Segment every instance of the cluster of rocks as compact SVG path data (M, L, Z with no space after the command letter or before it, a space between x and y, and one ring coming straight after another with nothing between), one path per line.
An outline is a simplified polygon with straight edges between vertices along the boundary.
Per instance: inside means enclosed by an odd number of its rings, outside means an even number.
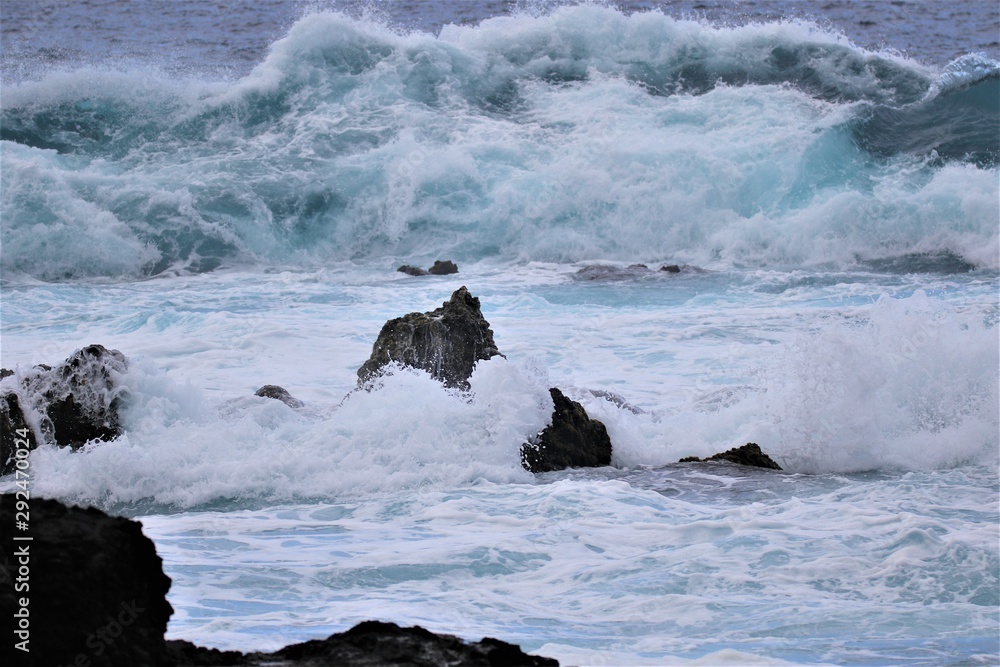
M142 534L139 522L108 516L98 510L68 507L54 500L31 498L31 608L25 623L29 628L33 664L146 665L151 667L190 665L414 665L558 665L555 660L524 654L519 647L489 637L474 643L424 630L371 621L325 639L293 645L271 654L251 654L202 648L185 641L165 641L163 637L172 609L165 597L170 584L152 542ZM27 440L32 448L44 443L78 448L91 441L107 441L122 434L120 410L129 396L120 381L129 364L121 352L90 344L54 367L40 365L24 372L2 371L0 382L0 475L15 470L17 447ZM371 391L394 364L423 369L446 386L465 391L477 363L501 355L478 301L463 285L438 309L425 313L411 313L385 323L367 360L358 371L358 389ZM522 466L534 473L611 465L613 449L606 427L554 386L549 391L554 406L550 423L521 447ZM10 576L18 543L10 530L0 532L0 614L17 620L22 606ZM682 462L726 462L781 470L755 443L704 459L686 458ZM264 384L255 394L300 409L304 404L282 387ZM16 494L0 495L0 525L15 526ZM616 394L592 392L636 412Z
M128 394L118 381L127 370L129 362L121 352L90 344L55 367L41 365L19 375L5 369L0 384L0 474L8 474L15 469L18 435L29 431L28 447L32 449L43 443L78 448L89 442L112 440L122 433L120 410ZM482 315L480 300L462 286L439 308L425 313L414 312L386 322L375 341L370 357L357 371L359 390L372 390L392 364L424 370L447 387L468 391L470 378L478 362L501 356L488 321ZM550 423L521 447L521 462L525 469L535 473L578 467L610 466L613 446L604 423L590 417L580 403L569 399L557 386L549 389L554 406ZM682 462L723 460L740 464L781 470L779 466L752 443L706 459L686 458ZM278 400L297 410L305 404L278 385L265 385L256 391L257 396ZM594 396L603 397L628 410L639 411L614 394L595 390Z
M12 530L0 531L0 615L13 622L12 633L5 634L7 665L86 665L94 667L175 667L199 665L392 666L425 667L452 665L483 667L510 665L558 667L557 660L525 654L518 646L488 637L471 644L451 635L439 635L419 627L404 628L391 623L369 621L324 639L291 645L273 653L244 653L203 648L186 641L168 641L163 637L173 610L166 597L171 584L152 541L143 534L139 522L106 514L96 509L67 506L55 500L30 498L30 541L16 541ZM15 494L0 495L0 526L14 526L18 499ZM15 589L16 574L21 557L30 564L29 589Z
M458 273L458 268L456 264L450 260L436 260L432 266L426 270L409 265L403 265L397 268L397 272L401 272L413 276L438 275L448 275Z

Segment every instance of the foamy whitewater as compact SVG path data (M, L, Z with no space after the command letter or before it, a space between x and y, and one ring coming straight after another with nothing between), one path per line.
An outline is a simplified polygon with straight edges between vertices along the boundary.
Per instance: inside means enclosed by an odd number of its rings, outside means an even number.
M28 50L29 20L5 15L5 38L21 61L4 60L1 121L2 366L25 372L95 342L120 350L132 361L122 383L125 435L78 451L43 447L31 454L32 492L141 519L172 579L169 636L225 649L272 650L377 618L474 639L490 635L572 665L709 664L996 664L1000 658L1000 239L1000 65L997 46L958 29L937 29L931 57L915 43L860 46L826 18L794 15L795 3L746 3L787 16L673 14L650 3L504 7L427 3L401 18L388 11L265 1L245 26L192 18L195 37L157 62L154 29L92 0L73 10L122 32L132 20L149 53L102 61L92 43ZM358 371L386 319L438 307L462 284L478 297L503 355L478 365L467 393L448 390L422 372L399 368L371 392L355 391ZM550 386L559 387L609 428L613 467L532 475L520 466L519 447L551 419ZM707 456L748 442L758 442L785 472L675 463L683 456ZM401 263L427 267L438 258L457 262L458 275L413 277L394 271ZM252 394L263 384L280 384L307 405L300 410ZM977 24L1000 25L996 3L972 3ZM830 2L831 11L863 18L861 3ZM175 20L186 1L162 18L166 36L182 34ZM937 24L912 1L913 31Z

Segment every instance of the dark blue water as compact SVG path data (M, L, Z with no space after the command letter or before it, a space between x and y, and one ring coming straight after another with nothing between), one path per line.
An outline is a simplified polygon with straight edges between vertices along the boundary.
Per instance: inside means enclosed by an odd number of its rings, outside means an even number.
M317 9L343 10L356 15L375 15L404 30L438 31L444 24L467 24L517 11L540 11L559 3L482 0L455 2L432 0L345 2L294 0L136 0L128 3L117 0L7 0L2 7L2 57L0 63L4 82L38 75L38 69L81 62L108 63L135 61L152 62L168 70L218 70L241 75L261 60L269 45L306 12ZM1000 60L1000 4L992 0L828 0L820 3L797 0L663 0L648 2L616 2L611 4L629 12L655 9L676 17L702 18L720 24L741 24L799 17L842 32L861 48L898 50L914 60L939 66L972 51Z

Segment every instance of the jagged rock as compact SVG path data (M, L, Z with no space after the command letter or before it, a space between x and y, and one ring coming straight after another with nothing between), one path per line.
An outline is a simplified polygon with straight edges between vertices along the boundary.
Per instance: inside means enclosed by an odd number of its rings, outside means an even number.
M15 577L21 564L26 565L28 588L16 592L12 578L0 579L0 611L6 620L6 628L21 608L20 597L28 598L26 636L6 632L4 653L12 656L11 645L27 638L33 665L73 665L81 654L94 666L164 665L164 634L172 609L165 597L171 582L164 572L153 542L143 535L140 522L109 516L98 510L69 507L55 500L31 497L28 530L15 530L18 508L15 494L0 495L0 544ZM31 536L31 541L15 541L17 536Z
M612 445L605 426L602 422L590 418L581 404L568 398L557 388L550 388L554 406L551 423L533 441L523 444L521 452L522 465L531 472L545 472L574 467L597 467L609 465L611 460Z
M21 443L21 448L29 451L35 448L37 440L33 432L25 420L18 396L14 391L7 391L0 395L0 436L0 475L5 475L14 471L16 462L16 451Z
M472 296L464 286L454 292L449 300L442 307L427 313L411 313L385 323L374 345L371 357L358 369L359 387L369 387L372 380L378 376L386 365L393 362L428 371L434 377L450 387L469 388L468 381L477 362L499 355L490 326L481 313L479 299Z
M449 275L458 273L458 268L456 264L449 260L438 260L434 262L433 266L428 269L428 273L434 275Z
M183 640L163 641L172 608L166 598L171 582L152 543L142 532L139 522L106 514L94 508L69 507L56 500L30 498L29 530L16 531L19 498L14 494L0 495L0 554L4 559L0 575L0 614L9 621L4 665L86 665L94 667L160 667L246 665L285 665L354 667L455 665L482 666L559 666L555 660L523 653L519 647L489 637L470 644L450 635L437 635L419 627L401 628L395 624L369 621L327 638L292 645L273 653L246 654L200 647ZM19 653L17 643L25 640L30 653ZM14 540L19 536L31 536L31 541ZM14 589L19 582L29 588ZM24 564L26 575L18 569Z
M31 429L31 450L41 444L53 444L78 448L93 440L107 441L121 435L120 411L124 392L117 382L118 376L126 372L128 363L124 355L116 350L109 350L100 345L90 345L76 352L55 368L39 364L16 381L8 380L3 389L0 411L0 425L27 424ZM0 436L0 474L10 473L10 455L15 448L14 431L5 428Z
M679 463L696 462L724 461L742 465L769 469L782 470L780 466L764 453L756 443L746 443L748 444L702 459L695 457L686 457L681 459Z
M4 368L0 368L0 380L1 380L7 377L14 375L14 371L9 369Z
M416 267L408 265L403 265L397 268L397 272L401 272L413 276L421 276L428 275L428 272L423 269Z
M285 659L304 667L324 667L331 665L378 667L438 667L444 665L461 665L465 667L535 666L558 667L558 662L553 659L525 654L518 646L490 638L474 643L466 643L452 635L437 635L420 627L403 628L393 623L366 621L343 633L333 635L324 640L315 640L290 646L276 652L269 657Z
M269 398L281 401L292 408L300 408L306 404L302 401L293 397L287 390L280 386L276 385L264 385L255 392L255 396Z
M681 266L673 264L675 265L664 265L660 267L659 271L663 272L674 273L681 273Z

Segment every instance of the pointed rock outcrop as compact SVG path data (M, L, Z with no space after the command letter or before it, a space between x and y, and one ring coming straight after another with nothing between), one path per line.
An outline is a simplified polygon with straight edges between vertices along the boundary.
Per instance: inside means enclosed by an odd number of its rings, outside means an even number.
M386 322L374 344L371 356L358 370L359 388L369 388L372 381L380 375L386 365L394 362L426 371L449 387L469 388L468 380L478 361L487 360L500 354L494 341L492 329L481 313L479 299L471 295L464 285L454 292L449 300L436 310L424 313L411 313Z
M601 421L590 418L581 404L568 398L557 388L550 388L554 406L551 423L535 438L522 446L521 457L523 467L533 473L553 471L573 467L597 467L610 465L612 450L612 445L605 426Z

